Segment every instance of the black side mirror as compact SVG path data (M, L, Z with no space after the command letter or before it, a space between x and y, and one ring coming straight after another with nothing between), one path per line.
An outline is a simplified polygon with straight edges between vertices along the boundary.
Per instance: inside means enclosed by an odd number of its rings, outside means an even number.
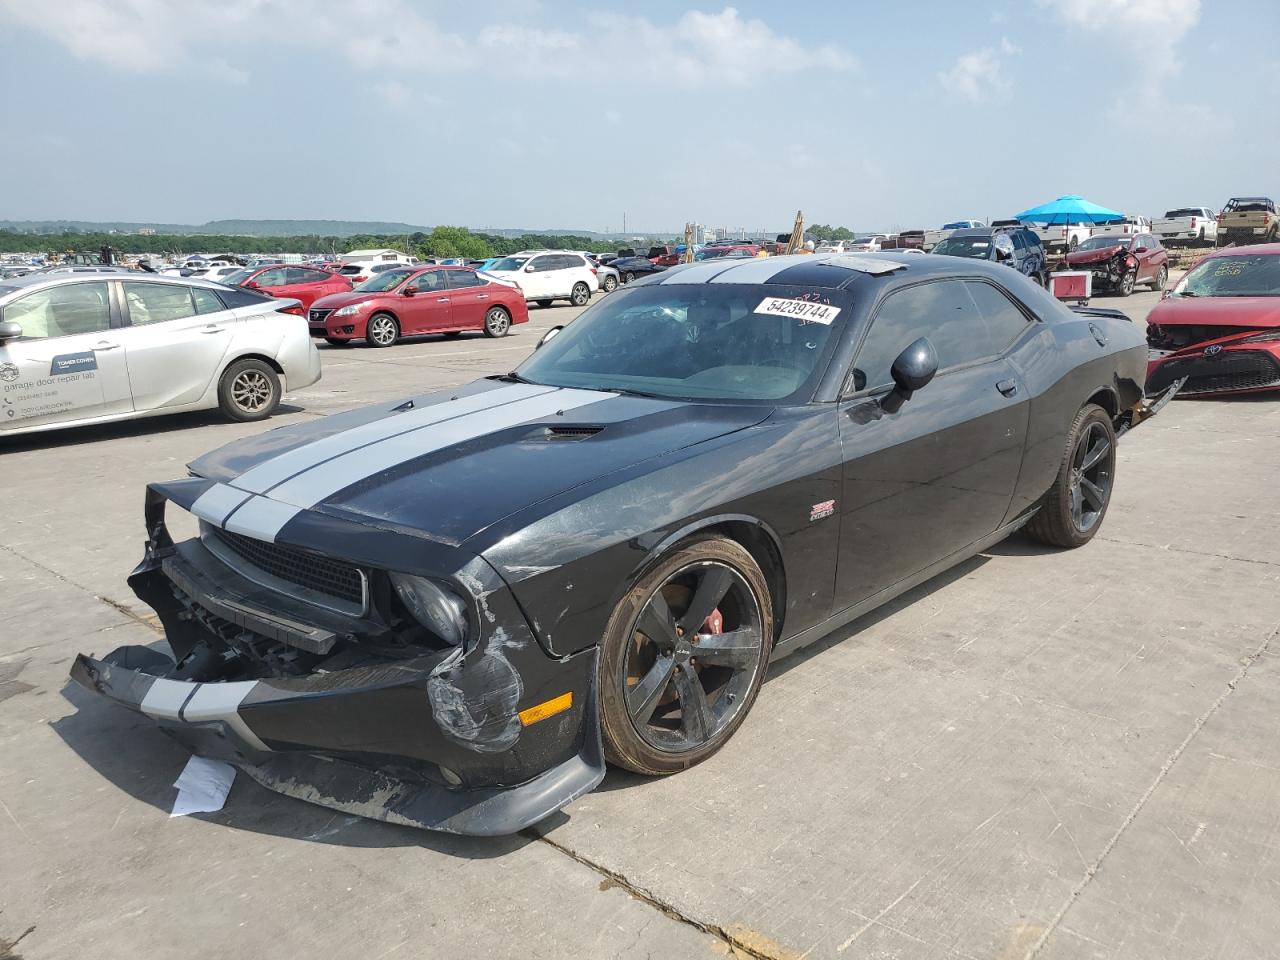
M928 339L922 337L913 342L898 355L891 367L891 375L895 383L894 389L882 399L881 405L886 412L894 413L918 390L929 384L938 371L938 359L935 351Z
M402 291L402 296L413 296L419 292L418 287L411 285L405 287Z
M543 336L535 346L535 350L539 349L545 344L556 336L564 329L564 325L558 325L549 329Z
M22 328L18 323L11 321L0 322L0 344L13 340L21 338L23 333Z

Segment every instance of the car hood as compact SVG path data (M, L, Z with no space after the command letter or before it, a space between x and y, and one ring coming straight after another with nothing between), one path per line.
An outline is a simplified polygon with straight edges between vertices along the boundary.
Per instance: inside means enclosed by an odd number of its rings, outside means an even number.
M328 309L336 309L346 306L375 300L388 295L384 293L372 293L352 291L330 294L315 300L312 305L313 308Z
M1067 255L1066 262L1070 265L1079 265L1102 262L1114 257L1122 248L1120 243L1106 247L1074 252Z
M773 410L766 406L683 402L483 379L460 390L419 397L396 404L382 404L308 423L293 425L234 442L191 462L192 473L219 482L219 497L229 504L249 496L253 514L271 518L272 529L260 533L269 540L297 514L308 511L388 529L407 531L456 547L497 522L562 492L641 463L762 422ZM246 508L238 505L221 522L232 523Z
M1181 325L1272 328L1280 326L1280 297L1171 297L1160 302L1148 316L1148 323L1157 326L1172 326Z

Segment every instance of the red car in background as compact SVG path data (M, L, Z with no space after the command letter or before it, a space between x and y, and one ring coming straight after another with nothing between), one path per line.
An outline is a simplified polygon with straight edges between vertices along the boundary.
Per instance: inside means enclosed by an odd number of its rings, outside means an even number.
M1095 288L1127 296L1132 293L1135 285L1149 284L1154 291L1163 290L1168 278L1168 252L1153 234L1142 233L1133 236L1103 235L1090 237L1080 242L1076 250L1066 255L1065 262L1068 270L1089 271L1093 274L1093 284Z
M325 297L313 303L308 313L312 337L323 338L332 345L344 345L355 339L364 339L369 346L389 347L402 337L424 334L456 335L465 331L481 330L489 337L505 336L513 324L528 322L528 309L522 292L513 285L491 281L469 268L458 266L413 266L384 271L349 292Z
M238 285L272 297L298 299L304 308L308 308L319 298L352 290L352 283L343 277L317 267L276 265L246 269L230 275L221 281L229 285Z
M1197 262L1149 315L1147 336L1150 352L1147 379L1147 394L1155 394L1179 377L1189 378L1177 396L1186 397L1248 393L1280 390L1280 243L1222 249Z

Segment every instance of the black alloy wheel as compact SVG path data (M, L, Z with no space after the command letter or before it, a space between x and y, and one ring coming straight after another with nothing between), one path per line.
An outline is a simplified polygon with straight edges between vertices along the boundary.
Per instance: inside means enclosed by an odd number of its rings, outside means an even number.
M484 332L487 336L495 338L505 336L509 331L511 324L511 318L506 309L500 306L493 306L486 312L484 324Z
M1027 531L1038 540L1054 546L1073 548L1088 542L1100 528L1108 507L1114 481L1116 458L1116 437L1110 415L1096 404L1087 404L1077 415L1069 433L1068 446L1053 485L1043 499L1039 510L1027 525Z
M732 540L710 539L695 542L654 567L619 604L607 630L600 662L601 717L607 755L611 762L640 773L658 775L680 771L713 754L729 739L746 716L764 679L772 638L772 609L766 582L750 554Z

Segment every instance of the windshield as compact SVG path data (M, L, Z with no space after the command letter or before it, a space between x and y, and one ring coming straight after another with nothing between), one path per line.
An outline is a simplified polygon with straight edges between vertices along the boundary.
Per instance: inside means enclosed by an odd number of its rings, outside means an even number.
M532 382L565 387L633 391L667 398L759 402L807 402L850 315L850 302L844 292L783 285L707 284L665 284L637 287L612 295L587 310L519 367L516 373Z
M256 269L239 269L227 275L218 278L218 282L228 285L238 285L248 278L255 272Z
M361 292L384 292L392 290L401 284L413 271L405 269L403 270L388 270L377 274L362 283L358 284L354 289Z
M1098 236L1088 238L1080 242L1078 248L1080 250L1092 250L1108 248L1119 246L1126 247L1130 244L1130 238L1122 236Z
M506 257L497 261L488 268L490 271L507 272L519 271L529 259L528 257Z
M958 221L942 225L944 226L940 229L946 230L951 229L961 229L970 228L976 225L971 221Z
M1214 257L1193 268L1175 287L1172 296L1221 297L1280 296L1280 255Z
M697 262L722 257L729 251L725 248L711 248L709 247L695 253L694 258Z
M957 237L953 236L944 239L934 246L932 253L951 256L984 259L990 259L991 242L990 238L985 236L969 237Z

